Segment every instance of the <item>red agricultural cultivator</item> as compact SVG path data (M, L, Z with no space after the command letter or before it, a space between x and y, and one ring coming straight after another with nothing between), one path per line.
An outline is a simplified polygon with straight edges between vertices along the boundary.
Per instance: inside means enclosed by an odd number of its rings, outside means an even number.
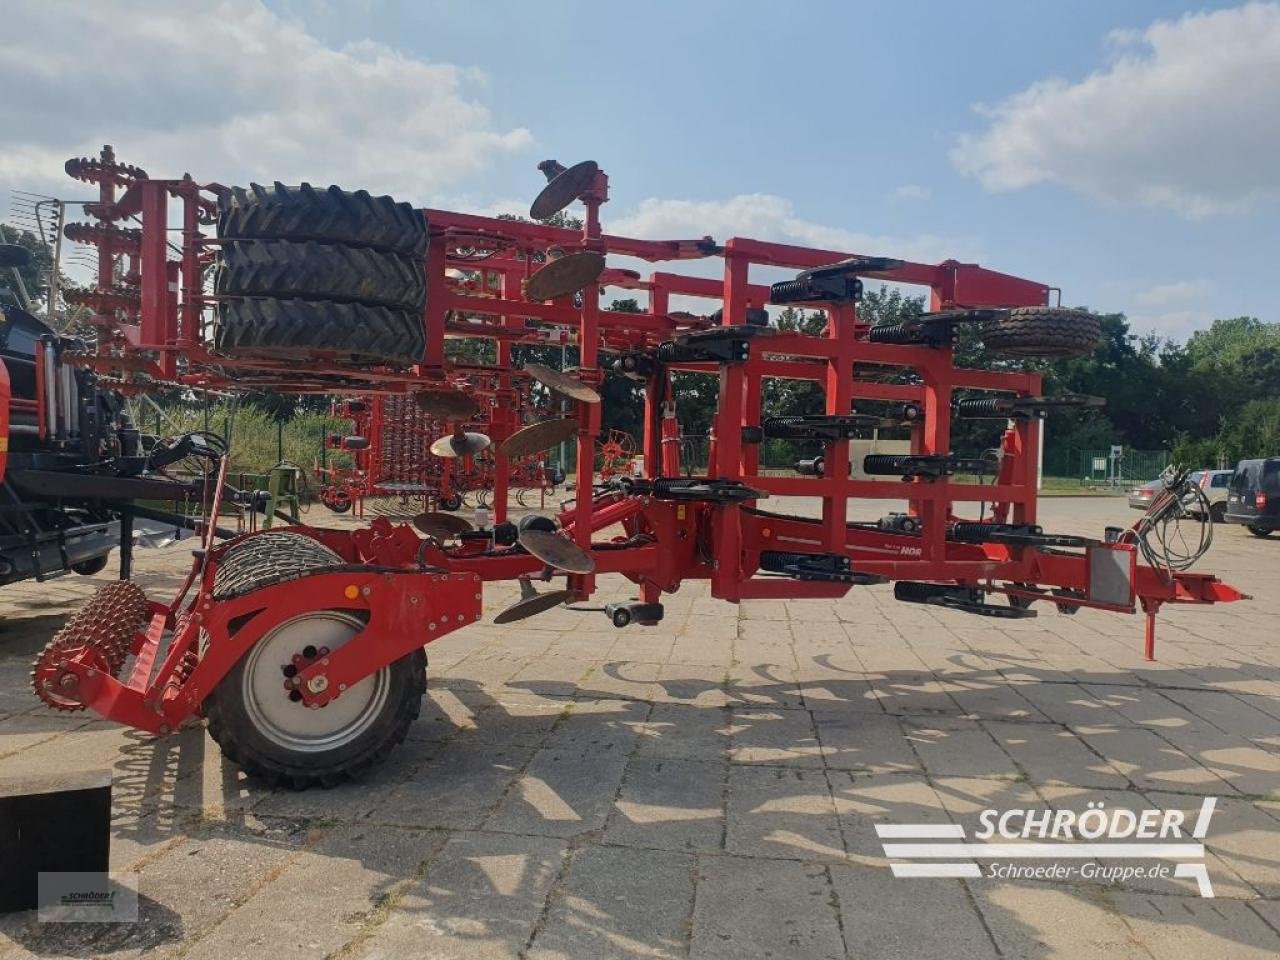
M137 391L171 384L358 396L364 404L402 404L442 422L441 435L411 442L456 463L492 455L494 523L479 530L453 513L425 512L408 525L381 517L353 531L297 527L248 535L198 551L188 580L172 602L148 601L133 585L112 585L62 630L36 662L35 691L55 708L81 709L163 735L199 713L227 756L255 775L299 787L358 774L402 739L423 698L426 644L480 619L483 581L518 580L523 598L495 618L501 624L591 597L601 574L619 574L635 584L635 599L604 608L615 626L661 622L664 595L701 579L720 600L830 598L890 580L898 600L997 618L1035 617L1038 603L1069 613L1084 607L1147 615L1150 656L1155 612L1165 603L1214 604L1243 596L1211 575L1187 572L1204 549L1175 549L1171 530L1184 518L1185 476L1169 476L1167 492L1132 530L1108 529L1095 538L1047 532L1037 523L1036 470L1041 418L1056 408L1092 405L1091 397L1044 396L1040 375L1016 368L1017 359L1090 352L1100 334L1096 317L1051 305L1049 286L955 261L927 264L738 238L654 241L606 234L599 219L609 180L593 162L566 168L550 161L529 217L540 222L580 200L586 208L581 230L409 206L361 192L282 186L231 189L116 167L94 212L103 265L91 302L100 336L81 362ZM576 495L554 514L506 519L514 463L568 440L577 444ZM643 428L635 468L595 475L605 374L629 377L643 393ZM673 382L685 371L719 377L706 473L684 476ZM928 287L930 312L901 324L871 327L858 315L863 283L869 279ZM992 466L952 454L952 423L963 418L993 419L1006 427L994 483L973 482ZM826 398L823 414L763 418L762 389L770 377L816 382ZM910 453L866 456L857 479L851 473L850 441L887 422L910 429ZM805 440L823 452L790 476L768 475L759 466L761 444L773 440ZM957 330L974 326L988 353L1013 361L1000 370L960 370L952 357ZM820 335L784 332L769 321L772 306L797 306L826 316ZM578 356L572 371L513 361L513 349L567 346ZM600 291L618 287L648 299L643 313L604 309ZM846 519L853 499L907 505L868 523ZM636 261L666 266L692 260L718 264L717 278L660 267L642 277ZM176 257L165 232L174 202L183 227ZM484 344L485 351L445 350L449 340ZM536 393L554 400L544 408L520 400Z
M432 444L461 425L464 431L482 434L501 441L520 423L540 417L541 411L527 394L519 395L514 418L497 413L490 399L468 384L468 393L480 401L471 416L440 416L425 411L407 395L376 394L334 403L331 417L351 422L349 433L329 435L326 449L345 452L351 459L350 467L328 462L316 468L321 502L338 514L353 510L362 518L366 498L379 498L377 513L405 516L437 509L452 512L461 509L469 498L477 507L489 506L496 482L494 458L490 447L473 455L455 456L452 444L445 445L442 456L431 451ZM536 450L526 455L508 457L507 489L521 507L541 505L564 479L563 472L548 465L546 451Z

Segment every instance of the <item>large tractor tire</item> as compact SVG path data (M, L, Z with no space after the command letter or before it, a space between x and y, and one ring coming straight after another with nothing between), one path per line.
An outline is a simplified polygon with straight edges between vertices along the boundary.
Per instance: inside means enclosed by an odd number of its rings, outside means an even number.
M997 357L1020 359L1043 358L1062 358L1088 355L1093 352L1101 336L1100 324L1097 317L1085 311L1050 307L1023 307L1009 310L996 319L985 322L981 329L981 338L987 351Z
M424 255L427 241L427 226L424 217L409 204L396 202L385 196L374 197L365 191L346 192L335 186L319 189L305 183L293 188L277 182L271 187L253 184L248 188L234 188L223 198L217 231L219 238L236 239L308 240L349 244L419 258Z
M424 264L422 260L363 247L313 242L242 240L222 244L214 292L223 296L270 297L284 300L293 298L350 301L387 307L422 314L425 298Z
M209 732L227 758L268 785L303 789L317 785L328 787L363 774L402 742L420 711L426 688L426 655L420 648L350 686L322 709L310 710L300 702L300 694L286 690L284 681L296 655L315 657L322 646L335 651L365 628L363 619L353 611L317 609L295 616L269 631L237 662L203 703ZM343 563L337 554L309 537L280 530L248 538L228 551L215 577L214 597L227 598Z
M358 303L297 299L245 298L223 301L218 304L214 337L216 349L227 355L256 356L270 358L311 358L320 352L337 353L358 362L380 363L384 362L415 363L421 359L425 343L421 313Z

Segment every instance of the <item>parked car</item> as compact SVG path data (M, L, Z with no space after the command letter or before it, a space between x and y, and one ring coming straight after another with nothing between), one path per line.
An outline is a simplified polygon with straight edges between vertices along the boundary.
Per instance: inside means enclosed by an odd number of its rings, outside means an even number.
M1191 473L1190 481L1200 488L1208 502L1210 515L1214 523L1222 523L1225 517L1230 481L1234 473L1232 470L1203 470ZM1199 515L1201 500L1192 493L1184 497L1184 505L1190 513Z
M1149 508L1153 500L1163 487L1162 478L1158 477L1154 480L1138 485L1130 490L1128 498L1129 507L1136 509L1145 510Z
M1265 537L1280 528L1280 457L1263 459L1243 460L1238 463L1229 483L1225 518L1226 522L1244 525L1254 536Z

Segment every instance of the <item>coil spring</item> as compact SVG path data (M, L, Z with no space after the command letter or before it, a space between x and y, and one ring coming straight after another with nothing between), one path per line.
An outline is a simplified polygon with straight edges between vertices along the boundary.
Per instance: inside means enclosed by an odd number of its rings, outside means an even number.
M771 286L770 300L774 302L786 302L810 299L816 296L821 296L808 281L793 280L776 283Z
M869 454L864 457L863 468L865 473L878 475L893 474L901 474L904 470L907 458L901 455L879 454Z
M955 540L980 541L993 534L1007 531L1010 526L1003 524L971 522L959 522L952 527L952 535ZM1017 531L1033 535L1039 535L1043 533L1043 529L1038 525L1031 525Z
M955 524L952 528L952 537L957 540L974 541L981 541L990 534L1000 529L1000 525L994 524L971 522L962 522Z
M995 398L972 398L958 400L955 405L955 412L959 415L972 418L1001 418L1005 415L1000 408L1003 401Z
M915 338L911 334L904 330L902 324L890 324L873 327L869 330L868 337L869 342L892 344L907 344L915 342Z

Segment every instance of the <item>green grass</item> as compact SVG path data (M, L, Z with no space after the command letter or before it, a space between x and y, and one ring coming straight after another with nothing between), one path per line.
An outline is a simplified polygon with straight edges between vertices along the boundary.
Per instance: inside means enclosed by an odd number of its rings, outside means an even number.
M233 477L241 473L264 473L283 459L294 463L308 472L319 462L325 436L331 433L348 434L352 428L349 422L331 420L325 413L303 413L284 423L282 429L266 412L250 407L239 407L232 413L228 404L210 408L207 419L207 430L223 436L231 430L231 461L228 475ZM206 429L206 416L202 407L173 405L165 409L170 422L163 423L161 429L164 434L171 435ZM347 453L329 450L326 458L331 465L350 466L351 460ZM155 429L154 419L144 416L142 429Z

